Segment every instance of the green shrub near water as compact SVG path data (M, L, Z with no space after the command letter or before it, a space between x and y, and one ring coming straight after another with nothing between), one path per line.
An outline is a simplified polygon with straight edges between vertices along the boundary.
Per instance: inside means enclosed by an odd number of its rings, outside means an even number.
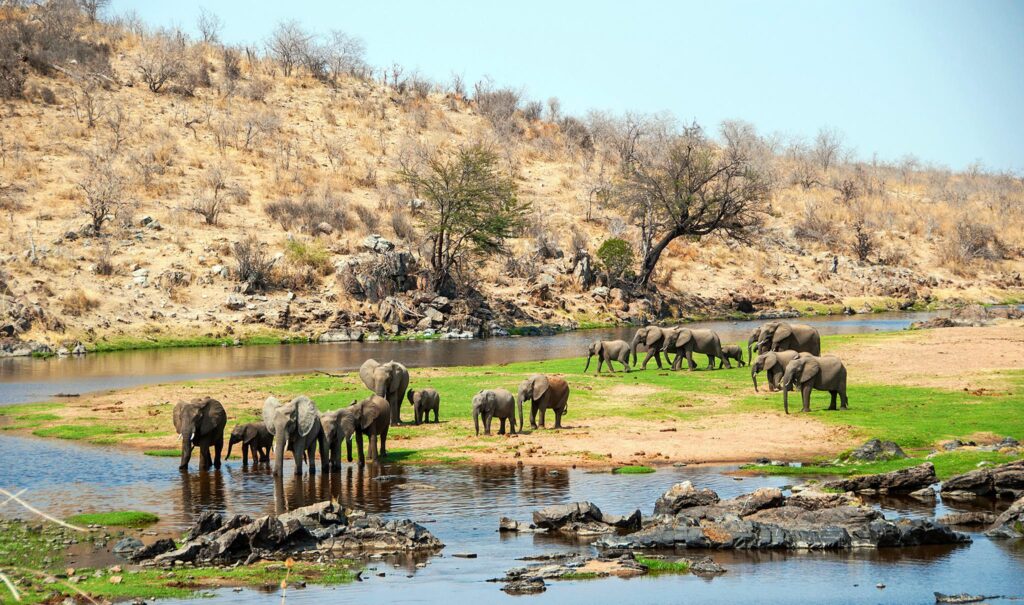
M77 525L98 525L116 527L139 527L156 523L160 518L156 515L145 511L117 511L79 514L68 518L67 522Z

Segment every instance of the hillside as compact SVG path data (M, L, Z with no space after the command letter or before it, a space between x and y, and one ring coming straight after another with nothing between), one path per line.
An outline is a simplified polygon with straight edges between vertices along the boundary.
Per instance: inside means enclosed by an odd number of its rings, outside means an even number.
M717 235L677 239L664 251L650 289L636 289L602 275L596 253L603 241L616 236L639 248L639 227L617 199L616 127L623 123L599 114L581 121L514 98L505 116L494 105L513 92L484 83L469 94L459 81L444 86L395 72L343 69L329 77L252 52L140 31L125 23L92 23L73 17L71 33L52 34L45 14L0 7L0 64L25 77L0 103L0 337L48 344L108 348L173 339L281 337L339 339L380 334L451 332L486 336L532 325L581 325L751 313L863 312L885 308L1019 300L1023 289L1024 183L1019 176L924 168L909 159L894 165L846 160L837 141L835 159L822 161L815 147L767 139L773 184L759 231L748 243ZM472 262L457 295L444 297L428 290L422 272L430 243L422 224L422 203L397 175L417 149L479 144L493 149L531 210L525 227L507 242L508 251ZM273 278L264 291L245 287L238 279L239 244L249 242L272 263ZM177 68L156 93L146 81L171 55ZM97 228L84 211L98 200L110 202ZM14 25L43 23L31 42ZM579 262L585 257L596 273L592 284Z

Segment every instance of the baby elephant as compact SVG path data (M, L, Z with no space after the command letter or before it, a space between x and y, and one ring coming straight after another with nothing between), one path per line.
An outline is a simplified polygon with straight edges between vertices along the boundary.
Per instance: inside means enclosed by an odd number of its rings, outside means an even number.
M587 358L584 373L588 371L592 356L596 355L598 359L597 373L600 373L603 364L607 364L609 370L613 373L615 372L612 361L617 361L622 364L626 372L630 372L629 358L630 360L631 348L630 343L623 340L614 340L610 341L595 341L589 345Z
M412 406L414 414L414 422L417 426L423 422L429 422L429 413L433 410L434 418L434 423L439 422L438 416L440 397L436 390L432 388L426 388L419 390L410 389L407 394L407 398Z
M836 410L836 399L838 394L841 400L840 409L844 410L848 409L848 404L846 388L847 376L847 370L839 358L831 355L818 357L809 355L799 357L790 362L786 369L782 382L785 411L788 415L788 393L791 388L800 388L803 403L802 412L810 412L810 399L812 390L821 390L830 392L831 398L829 410Z
M722 353L722 358L726 358L734 360L737 362L738 366L742 367L746 365L743 359L743 351L741 347L734 345L725 345L721 347ZM719 364L719 368L721 368L724 360L720 359Z
M346 445L347 461L352 463L352 437L355 433L355 421L350 410L345 408L327 412L321 415L321 423L323 428L327 450L327 458L330 471L336 471L341 469L341 445L344 440Z
M269 463L274 436L270 433L262 422L255 422L244 424L236 425L230 433L228 448L225 459L230 458L232 447L235 443L241 443L243 466L248 466L249 455L252 454L253 464Z
M475 395L472 401L473 416L476 435L479 435L479 424L480 416L483 417L485 435L490 435L491 420L497 417L500 421L499 435L504 434L506 421L508 419L510 433L516 434L516 415L515 411L516 401L512 393L503 388L481 390ZM522 401L519 405L519 415L522 419Z

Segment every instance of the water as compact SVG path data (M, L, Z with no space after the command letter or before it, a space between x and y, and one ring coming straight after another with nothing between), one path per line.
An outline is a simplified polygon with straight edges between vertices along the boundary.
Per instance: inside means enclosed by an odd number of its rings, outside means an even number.
M45 400L59 393L82 393L147 384L226 376L308 372L318 369L341 371L356 369L367 357L382 360L396 359L413 367L488 364L584 356L587 344L596 339L630 339L636 328L622 327L609 329L578 331L543 337L466 340L307 344L242 347L217 347L131 351L51 359L11 358L0 359L0 405ZM902 330L914 322L934 317L936 313L920 312L802 318L796 321L815 325L822 334L842 334ZM750 330L764 322L760 321L716 321L690 324L716 330L725 342L745 342Z
M19 463L0 468L0 487L29 490L24 496L35 505L62 516L86 510L141 509L161 514L160 530L181 531L202 510L255 514L286 510L334 495L347 505L396 518L410 518L422 523L447 545L441 554L392 563L373 562L369 565L387 574L383 579L370 572L364 581L337 587L314 587L288 591L289 604L350 601L415 603L494 602L511 599L486 579L502 576L506 569L527 564L517 558L548 552L591 551L589 546L553 536L497 534L496 528L501 515L528 521L531 511L543 505L591 499L609 513L626 513L636 508L651 514L654 500L676 481L687 480L716 490L724 499L765 486L781 487L795 479L784 477L750 477L740 481L724 474L729 468L695 467L663 469L649 475L615 475L565 468L502 466L416 466L386 465L359 470L349 465L339 474L297 480L290 476L290 461L285 465L286 479L276 482L267 470L243 471L239 461L229 461L220 472L180 474L175 459L152 458L94 447L16 437L0 438L0 459ZM934 603L932 592L1018 595L1024 592L1024 541L991 541L978 533L970 546L818 552L708 552L729 572L711 579L685 575L550 583L547 593L529 598L531 602L600 603ZM955 509L903 499L886 499L874 503L889 514L936 517ZM280 603L280 596L254 590L216 590L212 603ZM454 558L457 552L477 552L477 559ZM427 563L422 570L414 566L421 559ZM0 513L14 514L9 504Z

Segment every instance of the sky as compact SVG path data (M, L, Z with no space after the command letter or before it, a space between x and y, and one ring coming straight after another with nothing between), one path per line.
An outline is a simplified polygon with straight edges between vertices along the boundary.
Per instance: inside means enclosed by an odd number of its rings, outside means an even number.
M591 109L615 112L670 112L680 119L713 128L726 119L751 121L763 133L810 140L822 126L838 130L859 158L895 161L910 153L925 162L960 170L979 160L986 169L1024 172L1024 2L1016 0L804 0L691 2L687 1L519 0L512 2L453 0L295 0L272 2L233 0L113 0L108 12L115 14L133 9L148 25L180 27L192 32L201 7L219 15L226 24L222 36L227 43L260 43L280 20L295 19L316 33L339 29L365 40L369 62L377 67L396 63L442 82L460 72L468 84L489 75L497 85L521 87L530 99L559 98L565 111L581 116Z

